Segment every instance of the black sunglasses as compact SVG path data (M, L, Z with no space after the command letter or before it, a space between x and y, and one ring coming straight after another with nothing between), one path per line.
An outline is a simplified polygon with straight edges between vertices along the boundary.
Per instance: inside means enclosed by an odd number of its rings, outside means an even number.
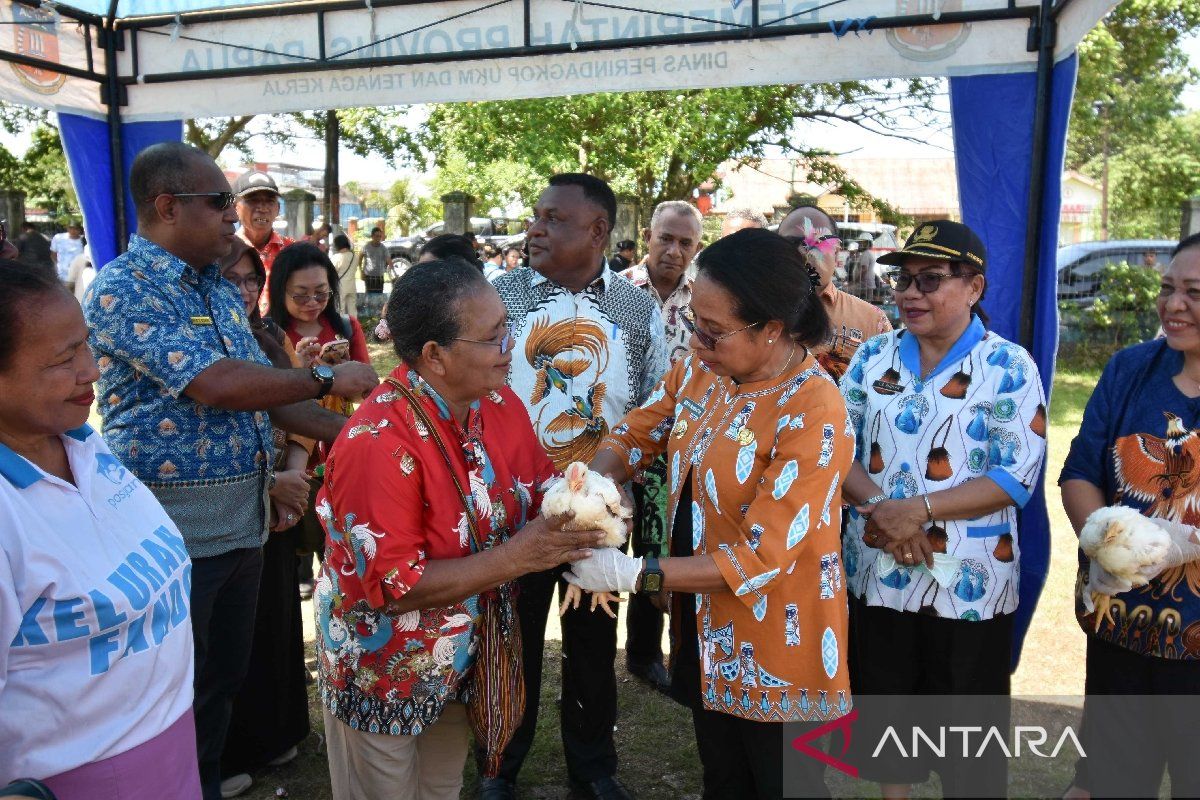
M909 286L915 283L918 291L923 294L929 294L937 292L943 280L954 278L970 277L963 273L946 273L926 272L918 273L914 275L900 271L891 276L892 288L897 292L902 292L908 290Z
M164 192L163 194L178 198L191 197L204 197L209 198L210 205L214 210L223 211L227 209L234 203L235 197L234 193L230 191L224 192L203 192L181 193Z

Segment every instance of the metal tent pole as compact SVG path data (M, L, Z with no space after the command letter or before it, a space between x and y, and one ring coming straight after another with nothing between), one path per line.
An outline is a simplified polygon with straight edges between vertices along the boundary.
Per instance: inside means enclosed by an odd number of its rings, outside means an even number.
M107 105L107 120L109 129L110 157L112 169L112 185L116 234L116 249L118 254L124 253L127 245L125 195L120 108L125 89L118 77L117 51L121 49L119 36L124 36L116 30L116 16L118 0L110 0L107 17L104 22L104 34L102 42L105 58L106 82L104 86L103 98Z
M1031 49L1035 42L1038 53L1031 161L1031 176L1027 209L1027 217L1020 325L1020 344L1028 350L1032 350L1035 336L1034 323L1039 280L1040 245L1047 163L1046 154L1049 125L1055 37L1057 24L1053 10L1053 0L1041 0L1037 23L1031 34Z

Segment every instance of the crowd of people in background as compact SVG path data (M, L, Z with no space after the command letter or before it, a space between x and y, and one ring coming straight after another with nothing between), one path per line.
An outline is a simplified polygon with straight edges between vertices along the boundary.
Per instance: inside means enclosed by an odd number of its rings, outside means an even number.
M117 259L85 275L86 244L76 223L50 241L28 225L0 253L0 615L0 781L9 795L77 800L233 798L249 789L254 771L291 762L311 728L301 609L311 595L316 627L316 687L333 798L459 798L473 752L484 800L514 799L539 721L548 617L569 587L628 594L626 670L689 710L707 798L829 797L822 760L808 758L785 775L784 723L803 736L853 712L856 696L1007 695L1022 566L1018 511L1037 493L1046 452L1047 401L1033 357L987 327L988 249L969 226L945 219L921 223L900 249L887 255L899 324L836 286L839 225L821 208L799 206L772 231L760 213L732 211L706 247L702 214L687 200L659 203L640 238L615 242L616 198L604 180L576 172L549 177L519 247L498 248L455 233L429 238L411 268L396 274L380 226L360 248L323 222L297 242L275 230L281 194L270 174L250 169L232 184L202 150L170 142L140 152L129 177L139 229ZM1097 508L1125 504L1166 525L1199 523L1189 461L1200 392L1200 236L1177 246L1158 297L1165 338L1120 352L1104 370L1060 480L1076 533ZM1157 763L1132 765L1111 731L1150 737L1163 721L1114 716L1093 704L1099 694L1198 693L1200 581L1187 561L1133 587L1081 557L1077 607L1088 638L1085 748L1104 755L1081 763L1069 796L1153 796L1166 769L1178 795L1200 787L1192 733L1179 733ZM617 619L584 606L563 609L557 724L572 798L632 798L618 771ZM1006 759L886 760L862 751L888 721L865 708L850 750L885 797L905 797L935 769L946 796L1008 794ZM541 510L547 487L578 461L628 490L634 516L628 553ZM381 382L359 315L392 282L375 336L400 362ZM1103 610L1091 607L1097 585L1114 595Z

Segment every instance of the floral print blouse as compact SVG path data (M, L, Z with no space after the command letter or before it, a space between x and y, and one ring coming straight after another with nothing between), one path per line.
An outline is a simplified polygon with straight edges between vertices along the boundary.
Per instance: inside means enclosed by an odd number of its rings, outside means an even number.
M664 451L668 462L670 519L674 519L684 483L691 482L693 530L672 530L672 536L690 536L693 553L712 555L728 586L728 591L696 595L696 613L703 707L754 721L772 722L829 720L850 712L851 704L846 663L847 598L840 553L841 487L852 460L853 436L837 386L812 356L797 346L798 364L774 379L742 385L713 373L692 354L679 361L643 405L629 414L603 444L642 469Z
M332 447L316 508L327 533L324 561L315 591L319 698L335 717L356 730L396 735L416 735L437 720L445 703L455 698L474 657L480 603L488 601L489 592L450 606L390 614L383 611L389 601L400 599L420 582L427 560L463 558L473 551L465 509L432 435L393 386L383 382L363 403ZM416 372L401 364L391 375L418 395L449 453L487 548L503 542L539 513L544 486L556 473L536 439L523 405L507 387L473 404L465 429L454 420L445 402Z

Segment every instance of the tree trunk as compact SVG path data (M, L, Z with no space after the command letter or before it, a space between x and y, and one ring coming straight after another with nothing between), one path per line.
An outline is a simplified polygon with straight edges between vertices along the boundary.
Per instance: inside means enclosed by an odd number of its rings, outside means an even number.
M216 136L209 138L195 120L187 120L185 138L187 142L207 152L212 158L216 159L227 145L240 133L246 128L255 115L247 115L229 119L226 125Z
M325 137L326 157L324 181L324 198L326 223L331 226L340 225L339 153L339 145L340 127L338 118L335 110L328 110L326 114Z

